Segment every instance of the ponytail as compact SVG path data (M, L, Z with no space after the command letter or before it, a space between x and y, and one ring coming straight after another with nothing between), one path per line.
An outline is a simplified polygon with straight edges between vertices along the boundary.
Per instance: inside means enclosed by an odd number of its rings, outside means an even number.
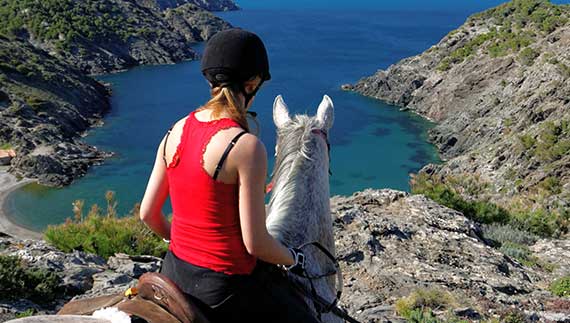
M238 85L234 84L223 86L218 86L211 89L211 94L212 98L199 110L208 109L212 109L212 118L219 118L224 113L239 124L243 129L249 132L250 131L247 119L247 108L239 96L240 91ZM256 77L251 81L259 82L260 78ZM244 84L247 88L250 80Z

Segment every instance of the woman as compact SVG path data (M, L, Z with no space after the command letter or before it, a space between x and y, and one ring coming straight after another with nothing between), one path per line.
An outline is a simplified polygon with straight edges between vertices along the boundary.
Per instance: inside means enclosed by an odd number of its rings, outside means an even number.
M302 272L304 255L299 250L283 246L266 231L265 220L264 190L267 168L267 155L264 146L256 136L249 134L246 113L263 82L270 79L269 66L266 50L260 38L254 34L240 29L231 29L217 34L207 43L202 60L202 72L210 84L212 97L206 104L175 124L159 145L155 162L141 206L140 218L158 235L171 242L161 271L176 283L192 302L201 307L212 320L225 322L249 320L252 314L257 319L265 317L272 322L315 322L306 305L283 279L267 278L267 263L280 265L296 273ZM165 218L160 209L170 194L173 210L172 225Z

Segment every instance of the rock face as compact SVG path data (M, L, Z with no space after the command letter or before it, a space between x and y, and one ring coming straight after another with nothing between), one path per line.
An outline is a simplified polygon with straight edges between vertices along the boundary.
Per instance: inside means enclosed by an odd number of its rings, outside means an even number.
M337 256L340 260L345 286L341 303L362 322L397 322L392 305L398 299L418 289L435 288L449 292L454 296L458 314L475 316L473 312L483 315L497 314L511 306L541 318L546 315L566 317L570 314L567 310L550 310L551 303L557 299L545 289L556 274L542 270L527 267L487 245L482 238L479 226L456 211L443 207L421 195L410 196L406 193L392 190L367 190L348 197L332 197L331 204L335 233ZM558 261L570 252L570 246L562 244L554 258ZM538 242L536 248L553 243L551 239Z
M3 106L0 110L0 144L9 144L16 152L16 157L11 160L11 172L30 178L38 178L42 184L58 186L70 183L73 178L84 175L89 166L100 161L109 155L79 141L79 135L98 122L103 115L109 108L108 93L104 86L90 78L71 66L24 42L0 37L0 91L3 95ZM12 65L3 62L17 62Z
M190 45L207 39L201 36L207 36L230 26L226 22L206 11L206 7L219 8L221 4L215 1L197 1L200 6L194 4L190 1L165 1L168 5L161 5L161 1L104 0L100 1L90 0L86 1L67 1L60 4L52 3L44 4L33 1L9 1L4 12L9 15L1 18L22 21L16 33L13 26L5 31L28 40L33 45L46 51L55 57L60 58L88 74L99 74L112 72L143 64L170 64L198 57ZM187 7L180 10L180 19L186 24L176 23L172 24L166 18L164 9L177 11L178 6ZM208 32L187 33L189 29ZM36 20L43 21L41 26L34 25ZM70 22L62 24L62 20Z
M234 1L230 0L218 0L214 1L210 0L138 0L138 2L148 7L157 8L155 9L164 10L174 8L187 4L194 5L202 9L209 11L231 11L240 9Z
M443 207L421 195L411 196L404 192L389 190L367 190L348 197L332 197L331 205L337 254L344 278L344 289L340 305L361 322L406 322L395 314L394 303L399 299L419 289L434 288L450 292L454 300L451 309L456 315L478 321L513 307L525 312L528 318L545 322L567 322L570 317L570 301L553 296L547 289L549 282L560 273L556 271L550 272L537 268L530 268L488 246L482 237L479 226L456 211ZM138 277L148 271L157 271L162 261L155 257L117 255L106 261L99 257L76 251L70 254L60 252L40 241L22 241L0 238L0 255L18 255L30 265L55 271L61 277L62 297L51 306L42 307L25 300L0 301L0 309L8 318L29 308L35 308L42 314L52 313L72 297L87 298L120 292L135 284ZM560 262L560 270L567 270L564 263L570 255L570 244L552 240L541 240L531 247L551 261Z
M119 254L106 261L101 257L77 251L70 253L64 253L54 248L43 241L23 240L16 240L0 237L0 256L19 256L30 268L39 268L55 272L59 278L60 285L57 291L59 297L55 302L39 305L27 300L9 300L0 296L0 322L12 318L18 313L24 312L29 309L34 309L36 314L53 314L74 296L79 299L123 292L130 287L136 285L137 279L144 273L148 271L157 271L161 264L161 259L149 256L133 257Z
M76 178L84 175L90 166L100 162L110 155L80 141L80 136L91 127L99 124L105 112L109 110L108 92L103 85L84 75L112 72L143 64L167 64L197 58L190 45L207 40L218 31L229 28L229 24L204 9L232 9L232 1L194 1L160 1L103 0L38 2L31 0L9 0L0 9L0 149L7 147L16 150L16 157L9 160L11 173L36 179L42 184L53 186L68 185ZM0 162L4 164L8 161L4 157Z
M442 166L428 166L425 171L448 178L469 178L478 180L481 189L475 194L457 186L458 190L468 198L490 199L508 208L518 203L528 208L568 209L570 198L570 60L568 54L570 47L570 8L565 5L557 6L545 1L515 0L471 17L461 26L447 35L438 43L420 55L404 59L388 68L345 88L410 109L437 122L437 126L429 132L430 140L437 145L447 162Z

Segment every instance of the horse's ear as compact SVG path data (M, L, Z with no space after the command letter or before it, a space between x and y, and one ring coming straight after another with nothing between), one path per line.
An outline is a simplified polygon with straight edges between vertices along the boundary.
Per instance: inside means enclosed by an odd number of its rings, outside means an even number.
M332 127L334 119L334 107L333 103L331 99L328 95L324 95L323 99L318 108L317 115L317 119L323 129L329 129Z
M289 115L288 108L283 99L281 95L278 95L275 100L274 102L273 109L273 119L275 124L277 128L282 128L285 124L291 120L290 116Z

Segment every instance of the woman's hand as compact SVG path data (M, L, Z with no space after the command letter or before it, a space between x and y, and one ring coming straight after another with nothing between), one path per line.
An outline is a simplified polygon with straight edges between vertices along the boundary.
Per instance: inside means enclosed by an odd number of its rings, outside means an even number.
M158 148L153 169L150 177L147 186L140 208L140 219L148 225L151 230L164 239L170 240L170 223L162 213L162 208L169 193L168 180L166 174L166 167L162 157L163 147L165 143L163 139Z

